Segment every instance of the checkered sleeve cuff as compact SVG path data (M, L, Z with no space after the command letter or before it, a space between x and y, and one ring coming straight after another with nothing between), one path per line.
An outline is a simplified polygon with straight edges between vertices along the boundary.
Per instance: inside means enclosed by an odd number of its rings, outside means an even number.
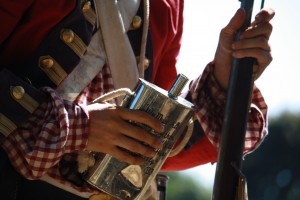
M225 109L226 95L226 91L222 89L213 75L214 66L214 62L210 62L206 67L202 75L193 81L190 87L190 92L192 97L192 101L197 107L196 115L206 135L210 141L214 146L218 147L220 140L220 134L222 130L222 126L224 115ZM258 88L254 87L252 98L251 107L248 118L244 152L245 154L250 152L257 148L267 134L267 126L266 122L267 114L267 106Z
M1 145L7 153L11 162L17 171L28 179L35 179L40 177L44 174L51 168L56 165L64 154L85 149L87 141L87 122L88 118L86 112L79 106L70 102L65 101L58 96L52 88L44 88L43 91L49 95L50 99L41 105L24 124L10 135Z
M88 133L87 126L88 118L88 114L84 107L72 102L61 99L52 89L48 88L44 89L49 91L48 92L52 98L52 102L54 110L55 117L58 121L59 125L59 131L61 135L64 135L65 142L64 149L64 153L69 153L74 151L83 150L86 148Z

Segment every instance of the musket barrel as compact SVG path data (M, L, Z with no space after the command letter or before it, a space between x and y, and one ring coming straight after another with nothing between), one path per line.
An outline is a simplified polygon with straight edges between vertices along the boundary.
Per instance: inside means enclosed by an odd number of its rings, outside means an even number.
M161 174L157 174L156 179L158 194L158 200L167 200L167 185L169 178L167 175Z
M244 144L244 140L247 126L247 118L252 95L253 83L253 70L254 58L243 58L241 59L233 59L230 76L224 118L220 144L214 185L212 199L215 200L235 200L236 198L239 175L236 170L241 168ZM246 18L243 26L238 32L236 36L237 41L243 31L250 26L254 0L241 0L241 6L246 12Z

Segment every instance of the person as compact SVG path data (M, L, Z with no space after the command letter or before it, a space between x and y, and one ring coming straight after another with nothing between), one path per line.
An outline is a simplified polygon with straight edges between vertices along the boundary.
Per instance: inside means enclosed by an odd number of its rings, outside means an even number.
M162 149L161 141L144 130L127 122L129 120L144 124L158 132L163 132L164 128L161 122L145 112L123 108L118 99L103 103L91 103L95 98L119 88L133 88L139 77L143 78L166 90L170 87L177 75L176 66L182 39L184 2L179 0L153 1L112 1L108 0L98 1L64 1L32 0L30 1L2 1L0 12L0 68L0 89L1 177L1 199L93 199L106 199L100 191L83 182L76 172L78 165L76 156L82 152L99 152L110 155L129 164L141 164L144 160L121 149L125 149L152 158L155 154L155 149ZM246 13L239 8L228 24L221 31L218 45L213 61L209 62L201 75L190 83L190 87L185 94L197 107L195 114L197 118L196 129L187 145L178 155L167 159L161 170L180 170L216 161L219 140L224 112L225 99L232 58L254 57L257 61L256 77L260 76L272 60L269 38L273 28L270 22L274 15L274 11L270 9L261 10L247 30L242 33L238 41L234 40L236 31L242 26ZM244 154L255 150L267 135L267 106L258 88L254 87L249 115ZM143 146L140 141L149 144Z

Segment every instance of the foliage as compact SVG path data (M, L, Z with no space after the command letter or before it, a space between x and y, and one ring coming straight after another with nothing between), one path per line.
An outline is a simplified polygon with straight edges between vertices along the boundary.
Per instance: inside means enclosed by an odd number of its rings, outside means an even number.
M200 184L199 185L199 181L194 180L193 178L182 174L183 173L177 172L169 172L167 173L162 173L168 176L169 176L169 180L167 188L167 199L170 200L206 200L210 199L211 193L211 191Z
M300 114L284 113L279 116L269 120L269 134L265 140L256 151L246 156L243 162L243 172L247 178L249 200L296 200L300 199L300 172L299 168L300 164L299 154L300 150ZM173 172L171 173L166 173L170 178L167 192L168 200L211 200L211 189L204 187L201 182L177 172Z
M243 163L244 167L243 170L247 178L248 183L249 199L252 200L295 200L300 199L300 172L299 168L300 164L299 154L300 150L300 113L299 115L288 113L284 113L278 117L271 119L269 125L269 135L259 148L254 152L246 157Z

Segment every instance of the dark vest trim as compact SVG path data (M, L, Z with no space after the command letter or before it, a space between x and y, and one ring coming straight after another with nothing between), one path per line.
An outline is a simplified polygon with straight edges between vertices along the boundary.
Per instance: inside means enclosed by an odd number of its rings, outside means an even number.
M29 84L25 82L15 75L8 70L4 69L0 71L1 88L0 89L0 112L17 126L18 126L26 119L32 114L28 111L17 102L11 94L11 87L16 86L22 86L27 95L28 95L33 98L36 102L41 103L41 102L46 100L46 95ZM5 135L0 132L0 139Z
M135 55L136 56L140 56L140 51L142 38L143 28L141 25L141 27L137 29L129 30L127 33L129 39L133 50ZM150 64L148 68L145 71L144 77L146 81L151 81L153 68L154 65L152 64L154 63L153 56L153 48L151 36L150 32L150 28L149 27L148 33L146 49L146 53L145 56L150 60ZM138 10L137 15L141 17L143 21L144 14L143 9L143 4L141 1L141 3Z
M16 66L11 68L14 72L20 76L30 80L33 85L38 88L44 86L57 87L46 74L39 67L39 60L41 56L49 55L55 59L64 70L68 74L76 67L80 60L80 57L67 45L62 41L60 37L62 29L69 29L73 31L84 42L86 46L89 44L94 31L94 27L91 23L86 20L82 11L81 4L79 1L74 11L67 16L64 20L55 27L43 41L37 50L24 66Z

